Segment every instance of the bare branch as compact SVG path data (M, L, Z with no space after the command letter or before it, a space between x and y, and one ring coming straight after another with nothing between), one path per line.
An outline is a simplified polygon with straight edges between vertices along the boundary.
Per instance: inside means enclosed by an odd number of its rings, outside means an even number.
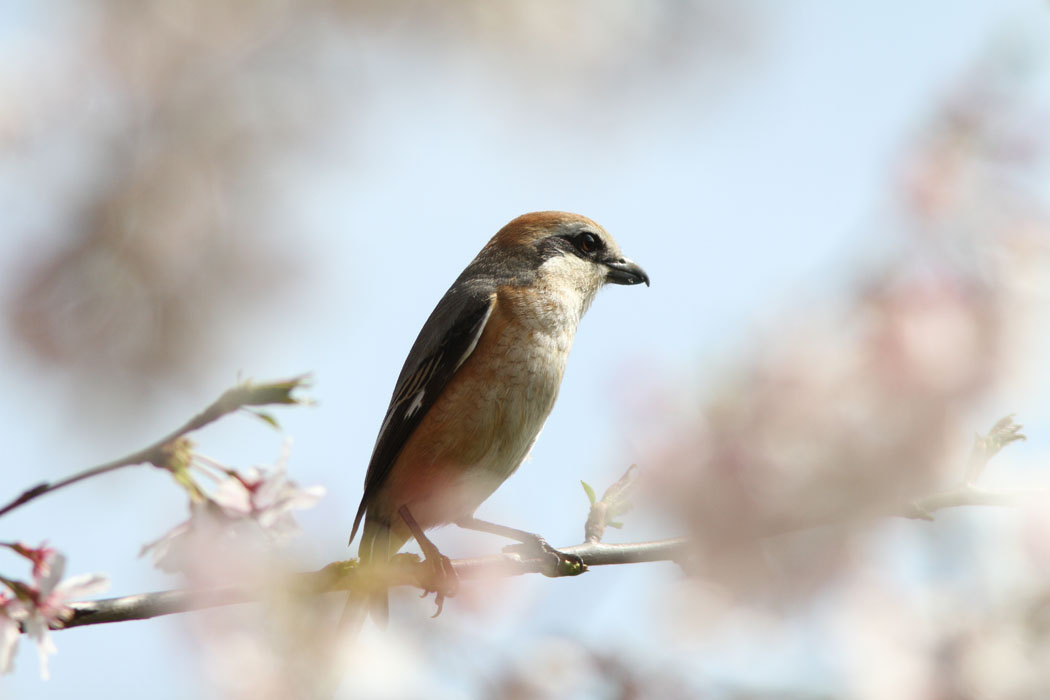
M1023 427L1013 421L1014 414L1010 414L996 422L986 435L975 435L974 442L969 463L965 475L965 482L971 484L977 480L991 459L1007 445L1013 442L1026 440L1026 436L1019 432Z
M258 601L264 596L261 588L227 587L200 591L180 590L141 594L103 600L78 602L71 605L74 615L64 628L142 619L221 606ZM579 555L587 567L665 561L680 561L688 555L690 543L685 537L621 545L590 541L578 545L558 548L562 553ZM973 506L1011 506L1049 491L992 491L964 485L956 490L939 493L915 501L912 505L928 518L930 513L950 507ZM497 578L539 573L550 575L548 561L542 558L523 558L517 554L505 553L480 557L459 559L451 563L459 579ZM286 583L289 589L303 595L350 590L361 584L361 573L352 561L333 564L319 571L297 575ZM431 571L413 555L398 555L388 567L374 569L368 576L381 577L383 585L390 587L413 586L425 590L431 585L427 578ZM907 517L923 517L907 510L898 514ZM374 579L366 585L373 587L377 585ZM783 528L769 534L782 534ZM794 529L807 529L805 525Z
M904 509L901 516L911 518L929 520L933 519L932 513L947 508L967 506L994 506L1003 507L1016 506L1039 499L1050 499L1050 490L1040 489L1016 490L993 490L980 488L969 484L965 484L955 489L937 493L915 500Z
M179 590L139 594L109 599L72 603L73 616L63 628L145 619L171 614L261 600L264 589L244 587L225 587L200 591ZM371 567L367 584L362 583L362 572L355 566L356 562L342 562L331 565L319 571L297 575L287 582L288 590L305 595L350 590L357 586L375 587L378 576L387 587L412 586L427 589L430 569L413 555L400 555L387 567ZM688 542L680 538L657 541L626 544L589 543L561 548L560 551L579 555L588 567L607 565L679 560L686 553ZM542 558L524 559L515 554L506 553L481 557L456 560L451 563L460 579L476 579L506 577L534 573L548 573L548 562Z
M1014 414L1010 414L997 421L985 435L975 435L971 454L965 470L963 483L954 489L926 496L907 504L899 515L910 518L933 520L933 512L949 507L970 506L1014 506L1050 494L1044 490L1013 490L999 491L980 488L974 485L991 460L1006 446L1014 442L1026 440L1026 436L1020 432L1022 426L1014 422Z
M591 507L585 525L585 541L589 543L597 543L601 541L605 530L608 526L619 528L621 524L611 519L630 510L632 505L629 499L636 481L636 465L631 465L620 479L607 489L600 501L594 501L594 492L585 482L581 482L591 501Z
M0 509L0 517L41 496L88 478L100 475L120 468L148 463L160 468L174 471L179 461L188 454L189 443L183 438L189 433L195 431L230 413L253 406L276 404L295 404L303 402L291 395L294 390L306 386L309 375L301 375L290 379L260 384L245 381L226 391L214 402L179 428L149 446L118 459L82 471L54 483L43 482L28 489Z
M585 529L586 541L582 544L560 548L560 552L579 556L587 567L660 561L680 562L689 555L690 540L683 538L624 544L607 544L600 541L607 526L615 526L611 519L631 508L629 497L636 482L636 469L633 464L620 479L607 489L600 501L596 501L593 488L584 483L591 505ZM73 615L64 628L141 619L260 600L271 588L230 587L193 591L167 591L71 604ZM286 591L305 595L364 588L411 586L434 591L433 569L411 554L398 554L385 566L370 566L367 571L358 568L356 560L334 563L319 571L295 575L283 583ZM997 491L980 488L968 482L954 489L919 498L894 512L882 514L933 520L932 513L946 508L968 506L1015 506L1032 499L1050 496L1050 490ZM507 553L453 561L452 566L458 579L477 579L515 576L534 573L554 576L546 558L523 558L519 553ZM1009 415L995 424L987 435L976 438L967 476L976 478L990 459L1006 445L1025 438ZM863 516L856 513L835 512L818 517L800 518L789 523L771 524L765 535L770 537ZM229 405L247 405L235 397ZM207 423L234 408L215 414ZM168 442L181 436L173 433Z

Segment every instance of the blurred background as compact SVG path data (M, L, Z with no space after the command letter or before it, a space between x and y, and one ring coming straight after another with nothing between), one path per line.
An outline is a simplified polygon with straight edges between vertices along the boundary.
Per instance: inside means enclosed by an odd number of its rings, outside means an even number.
M549 208L580 212L602 223L651 275L653 287L604 290L583 322L558 403L529 461L477 514L542 534L556 546L581 542L587 506L580 479L602 490L635 463L642 474L637 506L609 542L692 534L696 545L688 562L605 567L573 580L530 577L466 587L437 620L411 590L395 594L389 631L368 631L338 662L349 676L340 697L1036 698L1050 696L1050 522L1044 506L942 510L933 522L879 517L913 498L959 484L974 435L1014 411L1029 437L992 461L981 485L1039 490L1050 484L1048 340L1050 7L1035 0L906 3L601 1L449 2L174 0L167 2L0 0L0 416L5 448L4 502L27 487L133 451L171 430L244 375L265 380L312 372L316 406L279 411L282 434L249 417L228 417L195 437L200 451L235 467L273 463L291 435L290 476L329 494L299 518L304 532L285 553L287 566L308 570L342 558L371 448L404 356L437 299L493 233L517 214ZM295 698L321 662L314 641L342 608L335 596L308 611L252 607L58 632L50 682L40 681L31 644L21 644L14 674L0 679L0 697ZM69 573L106 572L116 596L183 585L137 552L186 517L186 497L162 471L141 466L82 483L2 518L0 540L49 541L70 558ZM433 538L452 557L494 553L505 541L446 528ZM17 577L23 564L7 555L0 572Z

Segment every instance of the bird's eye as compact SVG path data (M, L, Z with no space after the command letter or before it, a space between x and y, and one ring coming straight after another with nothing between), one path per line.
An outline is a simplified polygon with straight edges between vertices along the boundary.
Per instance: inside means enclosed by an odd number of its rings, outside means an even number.
M595 252L600 246L600 241L593 233L585 232L577 236L575 240L575 244L582 253L589 254Z

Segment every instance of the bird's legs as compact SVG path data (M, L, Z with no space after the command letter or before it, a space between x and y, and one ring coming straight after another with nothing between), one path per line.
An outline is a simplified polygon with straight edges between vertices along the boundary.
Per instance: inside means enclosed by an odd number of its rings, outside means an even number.
M576 575L587 570L587 566L578 555L562 552L549 545L543 537L537 534L479 519L472 516L467 516L454 522L461 528L493 534L515 540L525 547L514 546L513 549L524 549L525 554L533 554L541 558L549 559L556 568L550 571L542 572L548 576L554 576Z
M419 545L424 555L424 562L429 568L429 576L419 582L424 590L423 597L432 592L435 593L437 609L433 617L437 617L442 611L445 598L454 596L458 591L459 581L450 559L441 553L436 546L425 535L406 505L402 505L398 511L400 516Z

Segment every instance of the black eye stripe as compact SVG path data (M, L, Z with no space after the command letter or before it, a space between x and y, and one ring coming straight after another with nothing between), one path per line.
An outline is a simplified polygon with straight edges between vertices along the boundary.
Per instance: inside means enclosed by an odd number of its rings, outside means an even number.
M607 244L599 235L592 231L586 230L577 232L557 234L543 242L540 247L540 262L544 261L556 255L571 253L586 259L595 259L607 250Z
M573 245L582 253L589 256L597 253L605 247L604 243L599 236L589 231L583 231L572 238Z

